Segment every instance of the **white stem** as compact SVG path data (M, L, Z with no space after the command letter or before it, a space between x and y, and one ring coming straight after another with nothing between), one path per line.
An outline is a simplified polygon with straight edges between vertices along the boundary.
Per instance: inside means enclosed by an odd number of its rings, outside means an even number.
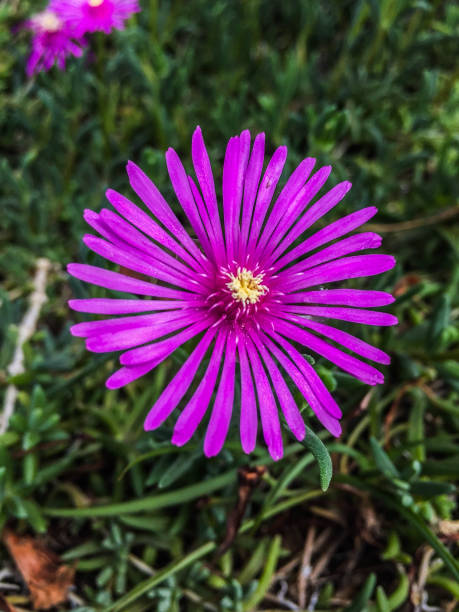
M51 262L45 258L39 258L36 263L36 270L33 282L33 291L30 297L29 303L29 307L19 327L16 345L12 361L7 369L10 376L16 376L24 372L24 360L23 345L35 332L41 308L44 303L47 299L46 292L46 283L49 270L51 266ZM15 403L18 391L14 383L7 386L4 403L3 412L0 418L0 434L4 433L7 429L9 420L14 411Z

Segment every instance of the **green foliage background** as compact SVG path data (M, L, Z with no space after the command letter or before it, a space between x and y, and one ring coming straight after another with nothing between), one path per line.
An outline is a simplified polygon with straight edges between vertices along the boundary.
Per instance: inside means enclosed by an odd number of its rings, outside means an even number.
M284 0L141 0L142 10L121 33L93 36L83 60L70 59L65 73L54 69L28 82L24 72L29 36L14 27L40 7L37 2L0 0L0 220L0 383L15 382L20 392L8 433L0 437L0 517L16 529L46 533L46 543L77 569L74 603L78 610L224 610L287 609L301 599L298 589L302 550L311 526L336 547L307 591L308 610L410 610L422 599L442 610L453 610L459 575L454 546L455 484L459 459L458 228L459 89L458 76L459 8L450 2L420 0ZM360 335L394 355L384 385L372 391L321 361L315 364L344 409L343 436L336 442L320 434L333 458L334 474L330 488L323 494L311 449L326 464L317 439L307 449L285 436L286 458L274 465L261 445L250 458L240 452L236 422L223 452L213 461L202 458L202 431L191 444L180 450L169 444L173 418L159 432L143 433L143 417L185 354L180 351L151 375L119 392L105 390L104 383L116 360L86 353L82 342L69 336L68 327L79 318L66 307L68 297L94 295L96 291L66 277L67 261L96 262L81 244L84 208L101 209L108 185L131 196L124 167L127 158L139 163L176 207L163 159L166 148L173 145L190 169L190 138L195 125L201 124L216 169L220 167L227 138L243 129L266 132L270 150L287 143L290 152L284 176L307 154L334 168L329 185L347 178L354 183L338 214L374 203L381 211L374 221L385 238L384 250L397 255L398 267L371 286L399 291L394 310L401 322L395 330L362 330ZM54 262L37 331L26 347L26 372L12 380L7 371L30 290L37 256ZM240 533L228 552L217 559L215 549L224 538L226 521L237 500L237 467L265 464L268 470L249 502ZM313 571L325 550L318 548L311 560ZM1 563L12 565L4 549Z

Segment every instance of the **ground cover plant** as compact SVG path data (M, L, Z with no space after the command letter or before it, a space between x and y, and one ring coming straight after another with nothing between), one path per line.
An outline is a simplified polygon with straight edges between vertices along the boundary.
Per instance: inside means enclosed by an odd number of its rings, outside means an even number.
M63 577L65 589L56 610L133 610L454 610L458 592L456 485L459 459L458 190L459 125L457 67L459 12L452 2L309 2L144 0L123 31L94 33L81 58L68 57L66 69L25 76L30 36L17 26L42 7L35 2L0 1L0 121L2 158L0 162L0 308L2 409L14 389L13 414L0 436L0 519L3 532L0 569L1 605L27 610L45 606L51 580L44 575L37 592L23 584L28 568L16 567L18 545L43 546L57 556L52 571ZM398 301L389 308L400 319L398 327L361 329L362 338L392 355L392 364L385 367L385 384L370 389L317 357L313 365L343 410L343 435L336 441L308 418L304 445L284 431L284 459L275 463L260 444L248 458L239 447L237 418L232 422L226 446L216 458L208 459L201 453L205 429L183 448L170 445L174 418L154 432L143 432L143 418L190 352L187 344L145 377L120 390L107 390L103 383L117 365L114 356L89 354L68 329L84 318L68 309L67 300L106 296L106 292L70 278L65 271L68 261L102 265L82 244L84 208L101 209L107 187L129 194L124 165L129 158L152 177L177 214L181 214L168 178L164 154L171 145L190 169L190 139L197 123L204 129L211 158L221 167L228 137L247 129L266 132L271 150L286 143L290 151L282 181L308 154L334 169L327 186L351 179L354 188L326 221L374 204L380 211L364 228L384 236L384 252L396 254L397 267L371 282L355 279L344 286L395 292ZM11 369L23 319L41 283L48 299L38 304L36 325L24 345L24 368Z

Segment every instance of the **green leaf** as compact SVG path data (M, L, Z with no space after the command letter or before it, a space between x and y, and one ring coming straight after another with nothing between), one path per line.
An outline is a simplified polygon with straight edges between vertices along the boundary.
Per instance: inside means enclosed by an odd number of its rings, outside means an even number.
M276 569L281 550L281 535L276 535L272 540L268 550L266 560L262 574L258 582L257 587L247 600L244 602L243 607L244 612L249 612L256 609L263 599L270 586L273 575Z
M333 468L330 455L326 447L317 435L308 427L305 439L300 443L304 446L312 453L318 463L319 469L320 486L324 492L328 489L333 473Z
M388 600L389 606L391 611L395 610L399 610L404 603L407 599L409 595L410 587L410 582L405 572L401 570L400 575L400 579L398 584L394 591L389 595Z
M387 454L382 448L377 440L373 437L370 438L370 443L372 451L376 464L378 468L386 477L391 478L400 478L400 474L399 472Z
M376 592L376 598L377 608L378 612L391 612L391 610L390 605L384 590L382 586L378 585Z
M173 491L120 503L101 506L93 506L86 508L71 508L67 509L55 508L45 508L44 512L50 516L67 517L84 517L91 518L95 517L116 516L122 514L129 514L177 505L207 495L232 483L236 483L237 478L236 470L231 470L216 477L205 480L196 484Z
M165 488L171 485L192 467L198 455L180 454L164 472L158 482L158 488Z
M23 506L27 514L27 518L34 530L40 533L45 533L47 524L45 519L43 516L39 506L34 501L30 500L23 500Z
M449 322L451 310L451 298L449 294L445 293L440 296L430 320L430 324L428 334L428 349L436 348L440 345L443 331L447 326Z
M366 608L368 602L372 595L376 585L376 575L373 573L371 573L366 580L363 586L358 593L351 604L346 608L346 612L363 612Z
M171 563L153 576L136 585L133 589L116 602L106 608L106 612L118 612L125 609L140 597L152 589L156 586L183 569L195 563L202 557L213 551L216 547L216 542L208 542L180 559Z
M438 495L449 494L454 493L456 487L452 484L434 481L418 481L411 483L410 490L413 495L419 496L425 499L429 499Z
M7 447L17 443L19 440L19 435L15 432L10 431L8 432L4 432L6 433L0 435L0 446Z

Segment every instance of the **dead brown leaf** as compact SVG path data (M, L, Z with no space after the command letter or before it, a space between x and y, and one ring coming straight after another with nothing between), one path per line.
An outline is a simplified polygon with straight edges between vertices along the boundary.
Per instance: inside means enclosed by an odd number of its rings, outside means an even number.
M10 553L22 575L29 589L34 609L48 609L61 603L67 599L67 591L73 582L75 570L69 566L61 565L60 558L40 541L29 536L17 536L12 530L8 529L3 532L3 539Z
M421 281L421 277L417 274L407 274L400 279L396 284L392 291L393 295L397 298L401 296L413 286L417 284Z

